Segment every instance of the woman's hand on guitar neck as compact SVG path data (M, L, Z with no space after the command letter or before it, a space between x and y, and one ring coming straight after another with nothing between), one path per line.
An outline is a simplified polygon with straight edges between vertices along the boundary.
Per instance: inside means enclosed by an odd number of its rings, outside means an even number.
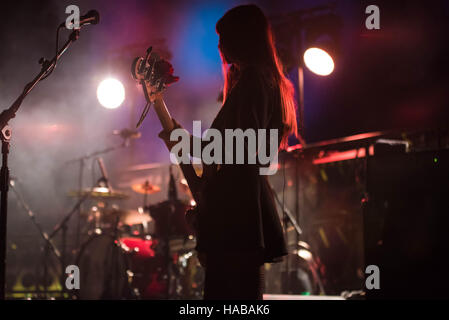
M170 132L163 130L158 134L158 137L162 139L166 145L169 151L171 150L174 145L175 145L180 141L170 141L171 130ZM174 126L173 130L178 129L183 129L183 127L174 119L172 119Z
M163 91L159 91L161 92L151 92L150 97L149 95L150 101L150 102L155 103L156 100L163 100Z

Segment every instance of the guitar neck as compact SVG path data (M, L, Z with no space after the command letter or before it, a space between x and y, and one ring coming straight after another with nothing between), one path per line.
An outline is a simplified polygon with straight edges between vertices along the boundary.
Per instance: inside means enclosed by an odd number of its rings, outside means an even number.
M169 112L163 99L162 98L160 99L156 99L154 102L154 108L162 126L165 131L170 131L174 129L173 119L172 118Z
M169 112L163 99L163 98L154 100L154 108L160 122L164 130L169 132L174 129L174 125L173 120ZM198 204L198 196L200 179L197 175L191 163L187 164L180 164L180 167L186 180L191 191L193 197Z

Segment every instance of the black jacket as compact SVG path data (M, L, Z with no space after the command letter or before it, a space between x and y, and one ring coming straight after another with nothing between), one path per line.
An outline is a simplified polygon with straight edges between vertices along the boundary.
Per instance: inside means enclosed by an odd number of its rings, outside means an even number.
M199 229L198 250L210 254L224 252L241 252L257 255L264 262L271 262L280 260L287 252L281 225L272 192L266 176L259 174L259 164L230 164L220 166L212 165L204 166L202 179L203 183L198 221ZM278 146L282 135L282 114L280 104L279 89L271 85L257 68L247 67L242 73L237 83L231 91L211 127L220 130L224 139L224 129L248 128L259 129L279 129L279 135Z

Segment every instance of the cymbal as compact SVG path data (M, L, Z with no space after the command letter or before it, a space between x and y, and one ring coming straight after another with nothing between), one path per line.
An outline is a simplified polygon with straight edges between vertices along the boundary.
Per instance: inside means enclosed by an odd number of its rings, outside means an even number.
M145 183L141 184L134 184L131 186L132 190L138 193L143 194L153 194L158 192L162 189L159 186L153 185L146 181Z
M92 199L111 200L123 200L129 198L129 197L130 196L125 193L116 191L110 191L110 189L103 187L98 187L91 189L87 189L79 191L71 191L67 194L71 197L74 197L79 198L87 196L87 197Z
M149 163L145 164L142 164L130 166L125 169L125 171L142 171L146 170L159 169L164 168L169 166L169 164L165 163Z
M147 163L145 164L140 164L127 167L124 171L125 172L137 172L156 169L165 169L172 165L173 164L167 163ZM197 164L193 164L194 169L197 174L197 175L201 176L202 172L202 166Z

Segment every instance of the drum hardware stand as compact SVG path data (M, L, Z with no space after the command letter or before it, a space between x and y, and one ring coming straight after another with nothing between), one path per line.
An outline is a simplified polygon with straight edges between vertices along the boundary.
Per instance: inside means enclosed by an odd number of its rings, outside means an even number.
M11 135L11 131L7 125L10 120L15 117L16 113L19 109L21 104L26 96L34 89L38 82L49 76L54 69L57 61L66 51L72 43L78 39L80 31L79 29L75 29L70 35L68 40L52 59L49 61L44 58L40 58L39 62L41 65L41 70L37 76L29 83L25 87L23 91L11 106L0 114L0 127L2 134L2 163L0 187L1 193L0 216L0 273L0 300L5 300L5 276L6 266L7 212L7 198L9 186L9 170L7 165L8 163L9 143Z
M143 208L141 208L145 211L143 212L149 212L149 207L147 203L148 194L145 192L143 196ZM148 178L145 182L145 186L149 185L149 181Z
M76 233L76 239L75 246L78 248L80 244L81 221L81 215L82 207L81 204L78 208L77 212ZM78 186L78 191L82 193L83 180L83 176L85 164L85 160L86 159L82 158L79 161L79 165Z
M270 185L273 194L276 201L283 211L283 213L286 217L285 222L283 223L287 224L289 221L295 229L297 236L298 239L302 238L303 232L295 218L291 212L287 207L283 206L283 204L277 195L273 187ZM321 279L318 273L315 269L315 268L310 262L306 260L307 263L319 287L321 295L325 295L324 287L322 283ZM289 277L288 271L288 267L287 268L287 277ZM287 260L287 265L288 265L288 261Z
M65 280L64 282L65 276L65 271L67 260L67 231L68 227L67 225L69 221L76 211L77 213L82 204L87 198L89 194L85 194L85 195L81 197L72 209L64 218L60 223L55 226L52 232L48 237L49 241L54 238L59 231L62 230L62 247L59 262L60 260L61 266L61 275L60 279L62 288L62 292L65 292ZM47 265L45 262L44 266L44 277L43 281L45 286L47 283ZM45 261L47 261L48 257L48 246L45 252Z
M69 213L64 217L62 221L55 226L51 234L48 236L50 240L54 238L59 231L62 230L62 234L61 238L62 242L62 247L60 256L61 268L61 277L60 279L63 290L65 292L64 282L65 274L65 269L67 265L67 236L68 224L72 216L77 213L78 217L77 221L76 240L76 247L79 248L80 226L80 218L82 207L82 205L89 196L88 192L80 197L78 201ZM66 163L70 163L74 161L79 161L80 165L80 171L79 180L80 186L82 186L83 168L84 170L85 160L90 158L98 154L98 152L92 154L78 159L77 159L66 162ZM45 262L44 267L44 282L46 285L47 277L47 265ZM106 149L99 152L108 152L116 149L119 147L111 147ZM47 261L48 253L48 247L45 253L45 261ZM82 187L79 187L80 195L82 194ZM92 189L95 187L94 185Z
M114 280L114 276L116 275L116 271L115 268L116 266L113 262L111 268L109 268L106 272L107 276L104 279L104 291L102 295L101 299L108 299L106 300L117 298L112 296L107 296L106 294L110 292L117 292L116 288L117 287L111 288L111 287L113 283L116 287L118 285L117 284ZM113 238L114 239L116 239L117 243L114 243L110 249L111 261L116 261L117 251L118 250L120 250L120 245L118 233L118 226L119 218L117 217L114 225ZM113 289L113 291L110 290Z
M281 200L280 200L272 186L270 186L271 189L273 194L276 201L282 209L287 218L286 220L292 224L296 232L299 237L302 236L303 232L290 210L282 204Z
M107 270L107 276L105 277L104 290L102 294L102 299L118 299L114 296L107 296L107 293L111 291L117 293L117 287L111 288L111 285L114 284L115 286L120 285L114 281L114 276L116 276L119 270L114 269L118 266L112 263L112 269ZM114 225L113 235L114 243L111 249L111 261L117 261L118 251L122 250L122 245L120 241L119 230L118 226L120 221L120 219L117 215ZM140 299L140 294L137 289L132 286L131 281L129 281L129 275L127 275L126 288L126 297L131 297L135 299ZM122 288L121 297L125 292L125 288ZM126 265L127 273L130 266Z
M168 199L171 203L170 210L167 217L167 225L170 226L170 221L171 217L176 209L175 208L176 201L178 200L178 196L176 187L176 183L174 177L172 167L174 166L170 164L169 171L169 178ZM172 280L171 282L172 272L172 261L170 253L170 247L169 243L170 239L170 229L168 228L165 238L165 251L167 279L167 288L166 295L169 300L171 296L171 286Z

